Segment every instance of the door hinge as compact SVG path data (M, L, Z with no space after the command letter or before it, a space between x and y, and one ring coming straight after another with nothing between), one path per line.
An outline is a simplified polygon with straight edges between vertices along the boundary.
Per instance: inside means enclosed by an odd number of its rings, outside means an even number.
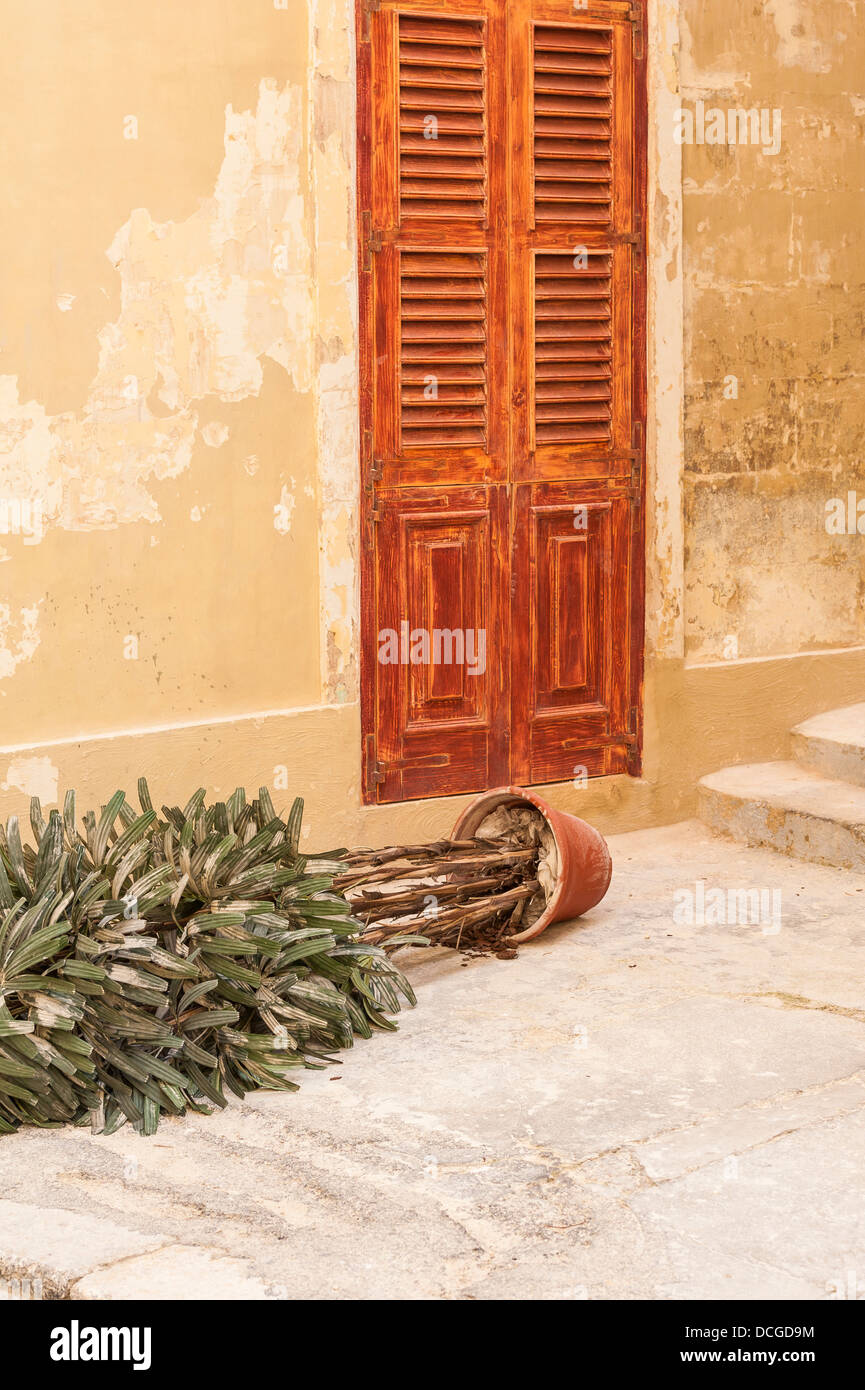
M386 782L388 773L399 772L406 770L441 768L450 766L452 756L448 753L440 754L422 754L400 758L392 758L384 762L378 760L376 734L366 736L366 779L369 790Z
M644 56L644 17L642 8L631 7L628 12L626 17L633 27L634 41L633 53L636 60L641 61Z
M373 489L371 493L370 504L366 514L366 547L369 552L375 549L376 527L381 521L381 513L378 507L378 500Z
M641 213L637 211L634 218L634 230L628 233L621 234L617 239L621 244L629 245L634 248L634 259L637 267L641 267L645 249L645 241Z
M639 710L637 706L632 706L628 709L626 725L626 731L623 741L626 745L631 747L636 746L639 741Z
M375 485L382 481L383 471L383 460L374 454L374 437L372 429L365 429L363 435L363 457L367 462L366 479L366 491L372 494L375 490Z
M386 779L385 769L377 760L376 738L374 734L366 736L366 779L367 787L370 791L375 787L384 783Z
M362 42L367 43L371 42L372 24L372 16L380 11L381 7L381 0L365 0L363 12Z
M633 497L640 498L642 489L643 443L643 425L641 421L634 421L632 429L632 448L630 452L631 468L630 491Z
M364 433L364 457L368 461L365 488L368 500L364 530L366 550L371 551L375 549L375 527L382 520L377 493L377 485L382 479L382 461L374 456L373 433L367 429Z
M373 228L372 223L372 212L365 209L362 214L362 220L363 232L362 236L364 257L364 271L369 273L372 269L372 256L381 252L383 248L383 239L381 231Z

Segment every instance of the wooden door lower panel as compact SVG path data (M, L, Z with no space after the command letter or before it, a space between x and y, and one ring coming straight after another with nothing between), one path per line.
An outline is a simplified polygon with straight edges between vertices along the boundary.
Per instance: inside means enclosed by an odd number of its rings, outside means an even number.
M518 783L534 784L627 771L636 728L629 698L632 677L629 670L631 603L631 499L626 493L572 484L523 484L516 486L513 544L512 675L512 779Z
M508 599L507 582L508 514L507 487L503 484L467 488L392 490L377 493L374 532L375 618L365 640L375 649L375 734L366 740L366 799L385 802L461 793L508 781Z

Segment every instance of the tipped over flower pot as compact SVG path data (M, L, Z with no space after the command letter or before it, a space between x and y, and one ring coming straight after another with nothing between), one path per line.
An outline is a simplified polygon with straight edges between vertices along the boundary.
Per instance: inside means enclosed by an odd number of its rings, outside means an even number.
M538 936L554 923L579 917L601 902L609 887L612 874L612 861L605 839L594 827L572 814L556 810L534 792L517 787L505 787L480 794L459 817L452 834L456 841L502 835L513 837L517 842L540 844L538 875L541 890L526 906L519 932L509 934L509 941L515 943L528 941Z
M404 944L443 945L467 952L513 959L518 945L540 935L550 924L578 917L601 901L611 881L611 861L607 845L597 830L575 816L554 809L537 794L518 787L504 787L479 795L460 816L451 838L422 844L347 852L338 865L333 887L348 899L363 940L391 951Z

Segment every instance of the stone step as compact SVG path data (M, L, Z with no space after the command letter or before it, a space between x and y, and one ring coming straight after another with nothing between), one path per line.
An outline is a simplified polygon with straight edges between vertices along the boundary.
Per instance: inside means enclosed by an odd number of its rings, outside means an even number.
M705 777L699 783L700 816L711 829L753 846L762 846L811 862L865 872L865 788L825 776L796 762L780 762L730 767Z
M794 759L803 766L829 777L865 786L865 704L858 704L818 715L802 723L792 730L792 748Z

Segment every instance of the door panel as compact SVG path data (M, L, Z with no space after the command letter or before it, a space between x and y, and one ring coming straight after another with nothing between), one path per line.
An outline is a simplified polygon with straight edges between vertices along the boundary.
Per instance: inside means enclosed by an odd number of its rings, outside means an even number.
M512 416L514 478L560 479L615 478L630 482L635 418L632 341L633 253L630 247L611 245L562 249L526 244L514 251L515 272L512 281L515 371L527 388L515 394Z
M486 78L488 38L485 17L471 18L453 15L444 18L423 14L400 14L397 23L399 72L400 178L400 219L404 225L414 219L454 219L486 226L488 105L489 101Z
M370 452L373 470L384 486L507 480L508 343L499 326L508 320L506 143L501 132L506 117L504 0L448 1L445 13L430 13L439 7L416 0L385 1L369 18L369 63L365 76L370 87L371 135L365 166L372 206L362 230L371 319Z
M515 401L512 416L511 476L515 484L513 563L512 777L535 782L569 779L577 766L596 776L636 768L639 673L631 658L641 629L631 533L640 523L642 441L637 428L643 406L634 364L634 330L641 259L641 231L634 219L639 183L635 136L634 28L625 5L591 3L576 16L571 0L534 0L519 7L518 28L512 31L512 148L515 165L512 240Z
M507 480L507 417L506 413L507 341L492 330L502 317L507 285L496 248L392 243L376 256L373 271L375 404L371 445L375 467L383 485L447 484Z
M609 232L612 219L612 129L613 33L610 27L534 23L532 30L532 73L534 150L532 227L550 225L579 228L589 225Z
M501 639L509 624L505 610L508 504L506 486L464 489L390 491L379 496L376 548L389 559L379 570L376 638L378 735L367 779L385 800L437 795L464 790L479 773L495 781L507 780L506 649Z
M514 706L513 777L527 783L570 779L577 764L587 767L591 776L625 769L630 742L622 636L628 632L630 501L626 496L579 490L568 484L521 484L517 489L514 559L515 592L512 626L519 639L513 647L512 673Z

